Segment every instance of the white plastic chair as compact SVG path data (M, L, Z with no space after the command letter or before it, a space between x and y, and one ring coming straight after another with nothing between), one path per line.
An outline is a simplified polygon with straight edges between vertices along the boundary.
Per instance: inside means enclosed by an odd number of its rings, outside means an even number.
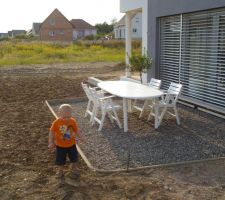
M94 100L89 90L89 88L87 84L84 84L82 81L81 85L88 99L88 102L87 107L85 112L85 116L86 118L89 114L90 116L90 121L91 121L93 113L94 101ZM91 109L92 106L92 111Z
M180 93L181 93L182 86L181 84L173 83L172 81L167 91L163 97L162 95L162 99L158 102L158 106L155 101L152 108L152 109L149 115L148 120L150 120L151 116L153 116L155 117L153 110L158 108L160 112L160 109L162 109L161 113L159 115L158 127L159 126L162 120L166 113L167 112L171 115L175 117L176 117L177 124L180 125L180 121L177 110L176 103L178 99ZM174 114L168 111L168 108L172 108L174 110Z
M133 108L139 111L140 111L139 119L140 118L143 116L144 111L148 106L153 107L151 106L152 104L152 100L148 99L150 100L145 100L143 105L142 107L135 105L137 104L137 100L134 101ZM152 78L151 79L149 85L149 87L156 89L159 89L161 85L161 80L156 79Z
M94 106L92 118L91 120L93 125L94 125L96 121L99 125L99 129L97 130L100 131L102 130L106 114L108 114L109 117L111 122L113 123L114 121L115 120L119 127L122 128L121 124L117 115L116 110L121 109L121 106L119 105L115 105L112 100L113 97L116 97L112 95L108 96L102 96L102 94L97 92L95 89L91 88L89 88L91 94L94 100ZM99 117L98 119L99 109L101 112L101 120Z
M91 117L92 117L93 113L94 103L94 99L92 95L91 94L90 90L91 86L90 88L86 83L85 85L82 81L81 85L88 99L88 104L85 112L85 116L86 118L89 114L90 116ZM100 90L96 91L103 97L105 93L104 91ZM98 88L97 87L93 88L93 89L97 90ZM91 120L92 118L90 118L90 122Z

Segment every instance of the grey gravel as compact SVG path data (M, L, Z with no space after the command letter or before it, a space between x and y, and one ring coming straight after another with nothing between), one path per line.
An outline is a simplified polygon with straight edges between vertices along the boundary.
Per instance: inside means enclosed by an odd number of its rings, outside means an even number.
M86 144L79 144L82 150L93 166L99 169L105 170L120 169L126 169L128 160L128 152L130 152L130 166L131 168L189 161L223 157L225 156L225 120L183 105L179 105L179 113L181 120L181 125L177 126L175 119L171 118L164 119L160 127L156 130L154 128L154 120L147 122L148 111L142 119L137 118L139 113L135 112L129 114L129 131L124 134L123 129L119 129L116 124L111 124L107 118L105 122L103 129L100 133L98 130L98 125L91 126L88 118L84 118L84 113L88 102L73 100L69 102L73 108L73 115L77 120L79 127L87 142ZM53 103L49 102L52 106L53 110L57 111L58 107L61 103L67 103L67 100L62 100L57 103L57 100ZM123 122L122 110L118 112L121 123Z

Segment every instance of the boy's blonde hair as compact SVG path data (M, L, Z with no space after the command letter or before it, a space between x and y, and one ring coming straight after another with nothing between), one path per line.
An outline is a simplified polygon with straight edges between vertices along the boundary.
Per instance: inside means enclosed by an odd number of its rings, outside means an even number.
M72 110L72 108L70 104L62 104L61 106L60 104L59 111L59 112L64 111L66 110L71 112Z

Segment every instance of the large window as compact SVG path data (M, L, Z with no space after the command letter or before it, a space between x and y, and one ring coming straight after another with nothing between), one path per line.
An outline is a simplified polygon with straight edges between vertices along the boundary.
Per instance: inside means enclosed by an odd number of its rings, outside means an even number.
M181 25L180 16L173 16L171 17L162 18L161 20L160 43L160 77L163 81L162 82L162 87L167 88L172 81L177 83L180 82L179 80L180 50L180 31Z
M183 84L182 96L187 99L206 104L213 107L218 107L225 108L225 8L223 9L219 9L201 12L165 17L161 18L160 23L160 76L162 80L162 87L166 89L171 81Z

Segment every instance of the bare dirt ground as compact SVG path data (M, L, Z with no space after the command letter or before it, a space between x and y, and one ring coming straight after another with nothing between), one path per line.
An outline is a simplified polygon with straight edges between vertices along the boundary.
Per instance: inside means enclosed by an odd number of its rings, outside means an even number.
M86 80L88 76L96 76L100 78L110 78L117 77L122 74L122 67L113 63L87 63L85 64L73 64L49 66L42 65L34 66L0 68L0 199L4 200L7 199L60 199L65 200L70 199L83 200L100 199L147 200L194 199L198 200L225 199L225 161L222 159L217 161L203 162L196 164L189 164L170 167L158 168L126 173L102 174L96 173L89 170L80 158L78 165L81 176L79 180L74 180L69 177L69 169L67 168L66 184L60 188L55 176L54 155L47 151L48 130L53 118L47 107L43 102L47 99L53 99L83 96L83 92L80 86L80 82Z

